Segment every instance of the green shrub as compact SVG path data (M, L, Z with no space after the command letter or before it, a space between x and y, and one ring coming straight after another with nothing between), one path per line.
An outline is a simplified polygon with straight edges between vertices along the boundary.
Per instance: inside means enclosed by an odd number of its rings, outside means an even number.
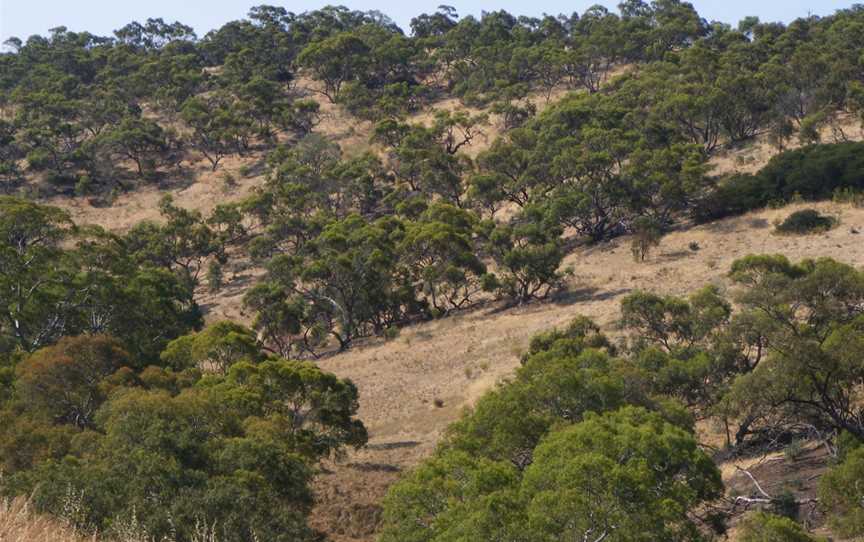
M771 506L773 513L780 517L787 518L791 520L797 520L799 513L799 504L794 494L787 490L772 499Z
M864 486L861 482L864 478L864 448L860 447L848 453L841 465L831 469L822 479L820 483L820 501L828 511L830 524L838 535L851 537L864 535Z
M790 461L795 461L801 457L804 453L804 449L803 445L801 441L796 439L791 442L783 448L784 457Z
M776 226L777 233L785 234L802 235L824 232L832 228L836 223L836 219L822 215L817 211L813 209L804 209L793 213L787 217L784 221Z
M742 524L739 540L741 542L816 542L821 540L810 535L798 524L791 519L761 512L757 512L747 517Z
M704 222L738 214L767 206L771 201L788 202L796 197L807 201L830 198L839 190L854 192L864 190L864 142L847 142L835 144L812 145L777 155L756 175L735 175L721 181L712 192L695 206L693 213L695 220Z

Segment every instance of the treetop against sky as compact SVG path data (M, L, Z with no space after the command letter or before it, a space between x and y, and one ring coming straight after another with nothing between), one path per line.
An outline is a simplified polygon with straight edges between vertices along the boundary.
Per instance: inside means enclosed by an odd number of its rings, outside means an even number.
M0 0L0 42L14 36L24 39L34 34L47 34L50 27L65 26L74 31L86 31L105 36L132 20L144 20L150 17L161 17L167 20L177 20L189 25L201 36L231 20L243 18L252 6L269 3L283 6L296 13L321 8L327 3L320 0L295 0L289 4L275 0L268 2L261 0L186 0L179 2L168 0L152 0L148 2L118 2L111 0L83 0L76 2L61 0ZM700 14L707 19L734 23L747 16L758 16L764 20L787 22L810 14L823 16L853 5L852 0L766 0L755 2L744 0L696 0L692 2ZM543 0L527 4L513 0L503 0L493 3L469 0L465 2L442 2L453 5L460 15L479 15L483 10L503 9L517 15L540 16L545 13L551 14L581 12L595 3L614 9L619 0ZM407 30L411 18L419 14L434 12L442 0L430 0L408 3L391 1L353 0L339 3L358 10L378 10L392 18L401 27Z

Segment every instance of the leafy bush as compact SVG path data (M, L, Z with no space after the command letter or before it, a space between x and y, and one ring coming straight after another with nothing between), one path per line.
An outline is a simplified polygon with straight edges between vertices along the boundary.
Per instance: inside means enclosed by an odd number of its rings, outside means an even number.
M787 217L784 221L776 226L776 232L783 234L794 234L801 235L824 232L832 228L836 223L836 219L824 216L814 209L804 209L793 213Z
M763 207L774 201L788 202L797 195L805 200L829 199L839 190L859 191L864 189L864 143L853 142L835 144L813 145L782 153L774 157L761 171L754 175L736 175L721 181L714 191L695 206L693 213L697 220L708 221L738 214Z
M844 461L838 466L830 470L822 479L820 485L820 501L830 510L829 521L831 525L840 535L850 537L864 535L864 487L861 483L864 478L864 448L860 447L848 453Z
M790 519L761 512L749 515L742 524L739 541L744 542L817 542L821 540L808 534L802 527Z

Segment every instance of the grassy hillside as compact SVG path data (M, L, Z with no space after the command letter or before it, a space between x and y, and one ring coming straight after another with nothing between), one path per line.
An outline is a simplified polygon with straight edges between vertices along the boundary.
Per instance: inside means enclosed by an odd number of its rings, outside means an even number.
M628 540L633 533L665 540L818 540L860 535L864 429L864 271L864 65L861 6L784 25L746 19L737 27L704 21L686 1L623 2L616 14L597 7L562 17L516 18L502 11L462 19L448 6L413 19L409 34L381 14L334 7L298 14L267 5L200 38L187 26L155 19L130 24L107 38L55 28L50 36L10 41L0 57L0 420L0 540L235 542L508 540ZM795 211L817 227L776 228Z

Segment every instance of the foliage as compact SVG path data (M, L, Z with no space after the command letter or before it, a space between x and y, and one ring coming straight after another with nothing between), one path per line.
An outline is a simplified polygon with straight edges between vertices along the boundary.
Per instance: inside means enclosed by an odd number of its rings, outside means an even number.
M3 493L31 496L37 508L61 515L75 498L76 516L64 516L78 528L120 535L133 522L138 536L190 540L204 524L220 539L249 542L265 535L269 540L312 540L312 533L305 521L313 502L309 486L315 462L348 446L361 447L368 438L363 424L356 418L358 391L351 382L323 372L313 364L263 356L241 326L222 322L198 334L174 340L162 354L163 365L137 369L116 339L100 335L66 338L29 356L17 365L14 396L6 401L0 414L11 422L0 429L0 446L5 474ZM201 365L227 366L230 359L238 359L224 372L204 372L189 367L195 360Z
M757 512L749 515L742 524L740 539L745 542L814 542L822 539L809 535L802 527L790 519L761 512Z
M594 535L615 540L626 540L646 534L666 540L693 540L700 536L685 511L703 500L717 497L720 489L719 474L710 459L701 452L687 432L664 421L661 417L638 408L625 408L605 415L589 414L585 421L552 433L537 447L534 460L521 476L512 465L460 452L442 451L393 488L385 501L385 524L381 540L443 540L500 537L524 540L551 540L565 537Z
M860 159L864 144L848 142L835 144L814 145L776 155L758 174L736 176L725 180L696 207L694 213L699 220L711 220L763 207L773 201L789 201L795 196L806 200L829 199L838 189L861 190L864 185L864 166Z
M631 246L631 250L635 261L645 261L653 247L659 246L662 236L662 231L655 222L646 217L639 217L634 222L633 228L634 232Z
M6 493L33 494L38 506L58 513L71 493L81 501L80 527L118 534L129 517L151 538L189 539L197 522L225 540L309 540L310 482L316 460L366 442L353 385L306 363L271 356L315 356L374 335L393 337L400 325L469 308L493 294L512 304L546 298L565 284L564 257L571 246L633 233L635 258L644 260L666 230L687 216L710 220L794 199L813 200L863 191L861 143L816 144L829 129L836 141L846 141L840 113L861 117L862 8L781 24L749 18L736 28L703 20L688 2L625 0L615 13L597 5L579 13L532 18L496 11L461 18L451 6L413 18L408 36L383 14L330 6L301 14L263 5L199 39L188 25L156 19L129 23L109 38L55 27L49 35L9 40L0 61L0 188L91 196L94 204L142 183L191 173L199 155L215 170L233 155L250 155L243 177L262 168L267 181L241 201L219 205L209 216L162 201L160 220L138 224L121 235L74 224L66 212L10 197L0 198L0 455ZM721 421L730 446L754 445L787 437L795 426L861 439L862 277L859 271L829 259L791 263L781 256L750 256L733 264L734 298L711 286L683 299L637 291L623 300L621 322L630 335L619 348L584 318L534 338L514 379L495 388L448 431L438 453L395 487L386 505L384 540L698 539L706 533L693 512L719 493L719 479L691 435L694 418ZM251 329L225 321L204 328L195 297L202 271L214 292L225 282L231 254L247 253L268 271L243 297L255 317ZM374 126L370 153L349 155L315 130L322 113L307 88ZM780 154L757 174L710 178L712 157L764 133L781 151L794 136L806 147ZM857 451L845 451L846 461L832 471L835 487L823 490L840 529L855 527ZM807 536L785 521L760 515L747 526L754 540ZM500 115L504 130L479 154L472 152L488 132L489 112ZM458 102L432 115L405 120L435 100ZM542 100L575 90L561 99L538 112Z
M848 454L841 464L832 468L820 481L820 498L826 508L830 511L829 520L833 528L842 536L852 537L861 535L864 516L864 508L861 504L864 498L860 481L864 475L864 450L860 447Z
M130 363L127 355L118 341L107 336L75 337L65 337L55 345L39 350L17 366L17 391L21 399L31 410L44 412L54 423L64 423L83 428L93 428L95 413L104 401L106 392L102 381Z
M4 312L0 330L2 353L17 350L30 352L51 344L63 336L72 336L84 333L109 333L121 339L129 351L139 362L157 355L166 342L200 324L200 315L189 286L164 268L139 263L129 256L122 240L98 230L76 230L65 212L22 200L6 198L0 201L0 235L5 241L0 248L0 284L4 293L0 295L0 305Z
M226 375L232 366L242 361L260 361L262 356L256 339L251 330L229 321L223 321L209 325L203 330L192 335L185 335L170 342L160 356L161 361L176 371L192 368L197 368Z
M804 209L793 213L776 226L776 232L786 234L796 234L800 235L824 232L832 228L836 224L836 219L824 216L814 209Z

